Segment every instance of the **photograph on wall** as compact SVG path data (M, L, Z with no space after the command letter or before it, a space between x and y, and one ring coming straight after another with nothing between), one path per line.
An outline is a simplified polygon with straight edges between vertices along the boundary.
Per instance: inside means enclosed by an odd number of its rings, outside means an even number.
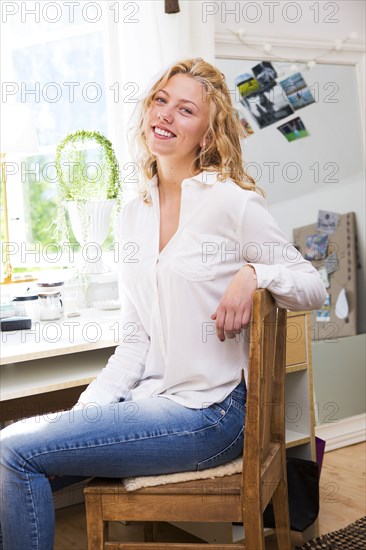
M319 210L318 212L317 231L324 233L331 234L335 232L339 224L340 214L333 212L323 210Z
M285 123L277 128L286 138L290 142L309 136L309 133L300 117L297 117Z
M253 94L257 93L260 89L260 84L252 75L248 73L243 74L238 76L235 80L235 84L238 89L240 98L240 102L244 104L243 102L245 98Z
M275 86L266 91L257 93L243 99L243 103L250 112L252 116L261 128L271 125L288 116L293 114L293 110L287 99L284 98L282 90L279 85L275 85Z
M245 133L245 138L253 134L255 132L254 131L247 118L241 110L237 110L239 120L242 126Z
M296 110L300 109L315 102L315 100L312 93L308 87L300 72L297 72L284 80L280 82L280 84L293 108Z
M324 263L326 269L328 274L329 275L338 270L339 268L339 260L336 251L334 251L331 253L325 258Z
M266 61L262 61L262 62L252 68L253 73L255 78L260 84L263 89L267 89L275 85L276 83L277 72L271 63Z
M323 305L321 309L316 311L316 321L319 322L329 322L330 320L330 311L331 307L330 300L330 296L328 293L327 295Z
M318 260L325 258L327 253L328 243L328 235L324 234L317 233L317 234L308 235L306 239L306 245L304 253L304 258L311 261Z
M320 275L324 285L326 289L329 288L330 284L328 273L325 266L322 266L318 268L318 271Z

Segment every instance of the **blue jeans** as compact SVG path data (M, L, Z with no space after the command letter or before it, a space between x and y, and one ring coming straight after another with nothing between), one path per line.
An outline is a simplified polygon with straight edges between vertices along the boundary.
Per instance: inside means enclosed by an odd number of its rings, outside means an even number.
M234 459L242 453L246 395L245 383L240 383L223 402L200 409L190 409L160 396L137 401L124 401L100 408L91 404L82 409L50 415L46 418L34 417L10 425L1 432L1 484L2 496L0 520L3 541L0 545L1 550L52 550L54 537L54 513L52 489L48 476L122 477L168 473L182 471L200 470L220 465Z

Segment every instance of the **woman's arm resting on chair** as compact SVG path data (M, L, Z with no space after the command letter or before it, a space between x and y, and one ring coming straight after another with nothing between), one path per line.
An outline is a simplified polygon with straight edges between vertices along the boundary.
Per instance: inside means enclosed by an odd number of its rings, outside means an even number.
M250 192L248 199L245 203L241 223L238 229L238 238L242 250L255 251L255 257L246 256L242 260L248 262L233 278L222 298L216 311L211 318L216 321L216 332L220 340L224 340L226 336L231 338L248 324L250 317L252 294L256 288L267 288L273 295L278 306L294 311L309 310L320 308L323 304L326 296L326 290L318 272L309 261L305 260L297 249L288 241L275 220L266 207L264 199L254 192ZM249 265L255 271L255 275L248 269ZM254 246L247 246L250 242Z

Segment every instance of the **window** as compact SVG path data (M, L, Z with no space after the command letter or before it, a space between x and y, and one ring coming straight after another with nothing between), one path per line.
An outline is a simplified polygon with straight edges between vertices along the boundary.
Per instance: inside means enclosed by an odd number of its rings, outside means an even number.
M32 120L37 134L38 148L36 153L30 150L17 157L10 153L7 154L7 182L10 240L13 244L11 262L14 268L55 267L50 260L50 243L55 241L54 231L57 214L57 193L56 174L53 164L57 145L65 135L79 129L97 130L113 141L113 128L111 111L116 108L113 104L113 94L107 95L107 75L110 70L110 37L107 29L106 10L101 11L102 2L59 3L55 2L47 3L47 12L43 2L16 2L7 4L18 5L18 12L3 19L3 42L7 48L2 47L2 108L13 102L26 104L32 113ZM60 268L69 262L69 254L65 254L58 261ZM66 4L74 4L74 9L65 10ZM47 245L47 258L41 251ZM5 126L3 130L4 137L9 129ZM54 248L55 258L60 256Z

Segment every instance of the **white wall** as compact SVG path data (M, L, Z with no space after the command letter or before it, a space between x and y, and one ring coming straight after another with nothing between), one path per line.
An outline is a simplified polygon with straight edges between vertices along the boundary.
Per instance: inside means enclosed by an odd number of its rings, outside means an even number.
M257 2L230 0L216 0L212 2L206 1L203 9L208 20L214 13L216 31L222 32L228 29L235 30L242 29L246 36L267 36L269 43L271 37L275 36L292 39L296 37L303 40L324 41L343 39L353 32L357 33L359 42L365 42L365 21L366 3L360 0L338 0L334 2L315 2L300 0L293 2L286 0L280 0L265 2Z

